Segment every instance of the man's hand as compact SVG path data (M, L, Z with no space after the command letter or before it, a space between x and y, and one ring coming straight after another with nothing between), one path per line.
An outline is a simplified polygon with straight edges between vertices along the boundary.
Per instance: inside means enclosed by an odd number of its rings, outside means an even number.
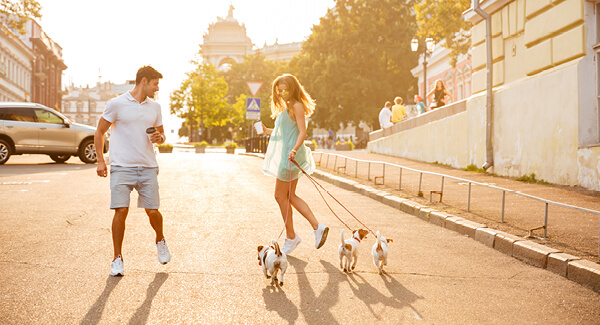
M155 131L151 136L151 142L154 143L160 144L164 142L164 138L163 137L159 131Z
M98 176L103 177L107 177L107 167L105 162L103 161L98 161L97 174Z

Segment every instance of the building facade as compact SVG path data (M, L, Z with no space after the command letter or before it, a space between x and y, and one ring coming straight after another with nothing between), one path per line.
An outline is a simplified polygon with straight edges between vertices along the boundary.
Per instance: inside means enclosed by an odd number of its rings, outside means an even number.
M227 70L231 64L243 62L244 57L259 52L263 54L268 59L274 61L285 62L289 61L292 57L301 51L302 46L302 42L297 42L280 44L276 41L273 45L264 44L263 48L253 49L255 46L247 35L245 25L238 22L233 16L233 6L230 6L228 16L225 18L217 17L217 22L210 24L208 31L204 35L201 47L202 55L205 61L217 67L219 71Z
M32 69L35 56L33 50L25 43L10 29L5 24L0 24L0 101L17 101L24 102L31 101L32 97Z
M97 83L96 87L91 88L87 87L75 87L72 85L68 87L66 93L62 99L62 113L75 122L92 126L96 126L105 108L106 104L109 100L122 94L134 88L135 81L131 80L124 84L114 84L110 82Z
M489 171L502 176L517 177L534 174L536 178L555 184L576 185L598 191L600 186L600 68L598 64L600 49L600 1L582 0L489 0L481 2L480 8L491 16L492 74L492 113L488 117L486 108L487 62L486 21L471 8L463 16L472 22L472 95L464 101L459 101L441 110L436 118L420 123L417 118L413 128L407 124L382 135L378 134L369 145L371 151L431 162L436 161L462 169L470 165L482 166L487 160L487 154L491 149L493 165ZM491 143L486 140L486 126L489 117Z
M36 21L30 19L25 26L25 33L21 34L2 25L0 39L2 49L0 49L0 100L9 101L28 101L42 104L60 111L62 100L62 72L67 68L62 58L62 48L47 35Z

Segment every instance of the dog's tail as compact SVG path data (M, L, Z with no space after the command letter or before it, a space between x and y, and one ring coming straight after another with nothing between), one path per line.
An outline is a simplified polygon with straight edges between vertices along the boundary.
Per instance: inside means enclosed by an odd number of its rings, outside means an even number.
M381 250L382 249L381 246L381 239L380 232L378 231L376 232L377 240L377 250Z
M274 247L276 255L280 257L282 256L282 253L278 244L277 241L273 240L272 239L272 243Z
M344 237L344 229L342 229L341 232L341 240L342 248L345 244Z

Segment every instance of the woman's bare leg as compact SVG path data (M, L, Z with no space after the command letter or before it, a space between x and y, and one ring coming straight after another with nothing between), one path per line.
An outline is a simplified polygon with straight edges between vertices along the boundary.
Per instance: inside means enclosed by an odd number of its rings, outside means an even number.
M318 221L311 210L308 204L303 200L295 194L296 187L299 179L295 179L297 180L292 181L292 194L290 199L293 207L300 212L311 225L314 231L318 228Z
M290 182L287 182L276 179L275 194L275 198L280 208L283 220L285 224L286 232L286 237L290 239L295 239L295 232L293 222L293 210L288 201L288 197L290 186ZM287 222L286 219L286 213L287 215Z

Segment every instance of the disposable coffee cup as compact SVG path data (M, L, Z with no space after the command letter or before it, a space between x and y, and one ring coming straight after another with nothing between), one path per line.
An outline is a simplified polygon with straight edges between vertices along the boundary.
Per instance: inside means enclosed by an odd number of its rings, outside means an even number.
M255 121L254 126L256 130L257 134L261 134L264 133L263 126L262 127L262 122L258 121L260 122L256 122Z
M151 138L152 134L156 132L156 128L154 127L150 127L146 129L146 133L150 141L152 142L152 139Z

